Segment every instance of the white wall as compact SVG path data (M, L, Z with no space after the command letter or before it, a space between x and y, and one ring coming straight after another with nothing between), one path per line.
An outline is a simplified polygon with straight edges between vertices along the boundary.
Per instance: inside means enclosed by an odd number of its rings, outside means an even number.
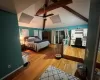
M56 23L54 25L48 16L46 23L46 28L54 28L61 27L70 26L81 25L86 24L88 23L84 21L75 15L64 9L60 7L60 8L55 9L47 13L47 14L52 13L55 15L58 15L58 13L61 19L61 23ZM43 23L43 18L34 16L38 9L42 7L43 5L43 1L45 0L41 1L43 0L40 0L35 3L37 4L34 4L29 7L23 11L21 12L23 12L34 17L30 24L27 24L19 22L20 27L21 26L25 26L35 28L42 28L43 26L42 27ZM90 0L73 0L73 3L69 4L68 6L85 17L88 18L89 14ZM21 13L19 13L18 16L19 19Z

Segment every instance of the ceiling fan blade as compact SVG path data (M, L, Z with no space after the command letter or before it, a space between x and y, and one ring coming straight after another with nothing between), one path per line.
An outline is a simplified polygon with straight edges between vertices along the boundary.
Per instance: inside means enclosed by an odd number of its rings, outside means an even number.
M43 19L43 31L45 28L46 20L48 19Z
M47 17L55 15L53 14L49 14L47 15L45 16Z

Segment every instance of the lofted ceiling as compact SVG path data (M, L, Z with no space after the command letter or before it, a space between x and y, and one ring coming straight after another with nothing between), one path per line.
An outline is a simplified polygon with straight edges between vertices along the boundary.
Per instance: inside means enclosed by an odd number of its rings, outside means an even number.
M43 7L45 0L3 0L1 1L0 2L0 9L1 9L14 13L16 13L18 18L18 22L19 26L29 27L38 28L42 28L43 26L42 27L43 23L43 18L35 16L36 12L41 8ZM50 18L49 16L47 19L46 24L46 28L52 28L63 27L67 26L80 25L87 24L87 22L78 17L72 13L68 11L61 7L56 9L55 9L48 12L47 14L52 13L55 15L59 15L61 22L57 23L53 23L51 19ZM90 0L73 0L73 3L66 5L77 12L83 16L87 18L89 18L89 12ZM28 23L19 22L20 18L22 13L26 13L25 14L35 17L30 21L32 22ZM50 1L49 5L52 4L52 1L48 0Z

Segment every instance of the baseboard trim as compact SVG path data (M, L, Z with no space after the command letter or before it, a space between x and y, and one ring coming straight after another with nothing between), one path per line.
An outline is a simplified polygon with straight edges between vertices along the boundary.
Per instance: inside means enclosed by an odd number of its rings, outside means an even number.
M9 76L15 72L23 67L23 65L19 67L13 71L1 78L0 80L2 80Z

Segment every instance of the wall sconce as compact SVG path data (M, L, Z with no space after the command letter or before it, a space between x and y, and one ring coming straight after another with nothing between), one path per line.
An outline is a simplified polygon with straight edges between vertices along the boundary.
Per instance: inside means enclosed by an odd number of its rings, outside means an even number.
M22 36L20 36L20 42L22 46L24 43L24 37Z

